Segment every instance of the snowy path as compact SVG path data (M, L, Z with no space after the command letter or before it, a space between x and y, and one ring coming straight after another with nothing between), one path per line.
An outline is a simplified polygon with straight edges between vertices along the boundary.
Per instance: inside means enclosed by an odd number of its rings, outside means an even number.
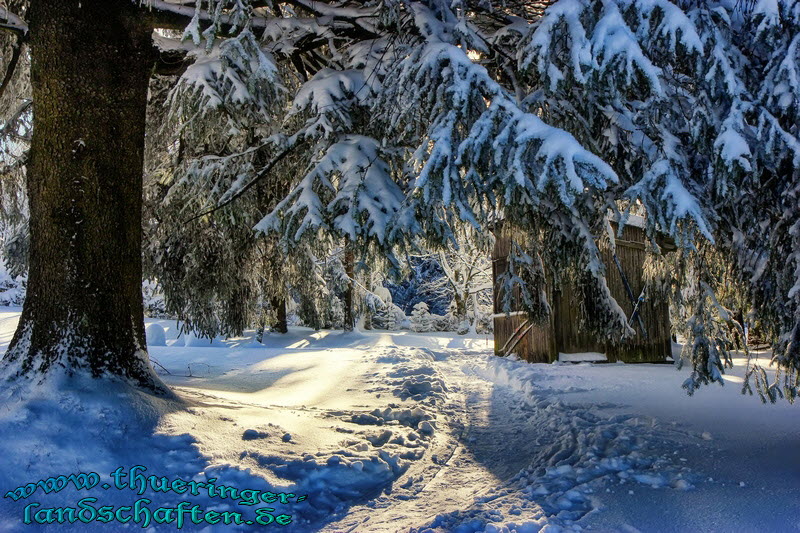
M167 331L167 346L151 346L151 355L171 372L163 377L187 403L181 406L164 405L114 390L98 395L92 382L71 392L44 390L39 398L9 397L0 413L0 456L14 458L14 466L0 467L0 483L5 487L53 475L81 471L109 472L119 465L143 464L158 475L306 495L309 500L281 507L295 517L291 526L282 531L415 532L661 531L800 531L800 427L797 406L766 406L738 394L740 369L727 376L730 386L705 390L689 399L679 387L684 375L665 365L531 365L491 356L487 340L438 334L317 332L301 329L266 338L262 345L248 338L208 342L178 338L174 322L158 321ZM20 524L22 503L0 500L0 531L47 530ZM191 500L210 510L249 511L240 503L201 495ZM84 493L40 494L42 504L71 505ZM71 531L112 531L141 529L137 524L64 527ZM0 334L6 343L19 312L0 312ZM111 505L130 505L133 494L122 491L99 493ZM187 526L188 531L257 531L264 527ZM175 494L145 494L162 505L175 505ZM116 393L129 399L110 405L106 399ZM174 531L174 525L154 525L154 531Z
M323 531L396 531L411 516L421 524L454 510L469 507L479 495L487 493L528 464L530 458L521 452L510 457L498 453L498 441L524 451L530 436L520 432L509 409L506 413L489 413L494 386L470 369L466 374L460 365L475 354L444 348L437 351L394 345L390 337L378 335L363 339L358 347L328 351L305 351L302 359L305 369L292 372L292 381L272 380L276 364L273 360L265 381L248 393L210 392L208 388L218 388L218 379L204 380L202 389L192 386L177 387L184 395L213 410L237 405L241 409L235 425L228 427L229 436L218 426L212 427L200 442L227 442L239 436L243 426L257 427L257 420L267 408L270 422L291 433L296 444L326 452L339 447L343 430L351 431L347 419L372 414L382 398L402 399L399 410L426 409L436 429L424 456L408 462L397 485L366 504L350 509L345 517L324 527ZM389 437L381 432L366 436L373 448L388 448ZM225 458L224 443L217 448L207 444L202 447L203 454L213 457ZM179 433L191 429L196 436L202 432L183 424L171 424L167 431ZM440 393L430 394L427 383L443 382ZM372 427L371 421L364 419L351 428L359 436L361 426ZM410 385L419 398L404 397L403 388ZM401 425L414 424L413 420L400 420ZM338 422L338 427L329 426L332 418ZM256 376L251 368L245 375ZM503 394L513 399L511 390ZM270 479L270 471L260 472Z
M529 464L530 456L525 445L532 438L517 424L523 421L502 402L502 412L490 411L494 387L487 380L477 377L469 367L462 368L463 359L448 360L444 354L454 350L442 350L437 353L436 367L447 386L448 402L440 410L442 421L441 427L446 428L447 434L440 436L439 446L430 452L433 456L430 463L410 468L406 475L413 480L412 494L384 495L365 506L353 509L343 520L327 525L323 531L361 531L392 532L402 528L410 516L421 518L421 524L457 509L468 509L476 499L494 492L520 470ZM499 442L516 452L508 454L498 448ZM511 392L505 392L504 396L512 397Z

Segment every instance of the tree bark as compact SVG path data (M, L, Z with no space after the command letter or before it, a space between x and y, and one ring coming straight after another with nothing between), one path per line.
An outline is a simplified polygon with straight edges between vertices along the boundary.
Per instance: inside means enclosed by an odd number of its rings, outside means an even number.
M355 279L355 258L350 243L345 246L344 263L345 272L350 280L344 294L344 324L343 326L345 331L352 331L355 326L355 322L354 295L355 289L353 280Z
M27 296L18 328L2 364L15 375L40 375L61 367L69 373L86 368L95 376L110 374L126 378L141 386L162 391L164 386L151 370L146 350L141 289L142 270L141 259L143 157L148 81L154 57L151 32L135 3L128 0L85 0L70 2L59 0L35 0L29 10L34 123L27 184L30 208L30 251Z
M276 320L272 327L273 330L281 333L288 333L288 328L286 302L285 298L273 298L271 304L276 313Z
M455 310L455 318L460 321L462 321L466 318L467 314L467 300L469 293L465 291L464 293L460 293L457 287L454 287L453 297L456 309Z

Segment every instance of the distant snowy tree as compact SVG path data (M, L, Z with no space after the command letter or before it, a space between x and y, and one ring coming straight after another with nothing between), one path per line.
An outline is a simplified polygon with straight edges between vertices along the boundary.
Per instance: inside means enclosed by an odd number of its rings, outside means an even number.
M26 285L26 280L24 275L20 276L14 276L7 271L4 266L0 265L0 305L5 306L20 306L24 301Z
M430 313L427 304L424 302L419 302L414 307L410 320L412 329L417 332L427 332L435 330L435 322L433 317Z
M378 310L372 318L372 328L381 329L392 331L398 330L403 328L408 320L406 315L400 307L392 303L388 303L383 308Z
M425 301L432 312L439 314L445 313L451 302L451 294L438 290L429 293L428 288L438 288L444 286L441 280L444 276L444 272L432 254L420 249L419 254L409 254L408 259L404 262L399 279L388 280L388 286L392 296L393 302L400 306L406 314L410 314L415 304L421 301Z
M457 237L456 245L449 244L445 249L417 257L432 259L440 266L443 275L428 278L420 281L417 290L433 298L440 297L450 301L449 316L457 331L464 333L470 330L475 331L481 318L487 314L491 314L492 291L493 287L492 270L487 239L482 239L469 228L456 231Z
M0 32L0 45L2 52L2 63L5 67L0 93L0 147L0 234L2 241L2 254L9 272L13 276L22 275L27 269L27 260L29 244L28 227L29 211L26 190L26 175L32 130L32 108L30 70L30 50L29 41L21 32ZM27 0L13 0L3 5L11 12L24 14L27 4Z

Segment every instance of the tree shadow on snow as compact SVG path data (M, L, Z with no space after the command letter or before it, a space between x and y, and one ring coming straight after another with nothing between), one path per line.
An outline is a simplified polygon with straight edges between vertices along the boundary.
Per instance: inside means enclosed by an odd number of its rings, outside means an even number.
M276 488L258 475L230 465L214 465L199 452L197 440L190 434L164 435L161 427L164 417L192 407L178 398L164 399L144 393L123 383L77 376L23 390L17 388L0 391L3 400L0 404L0 452L4 465L0 470L0 489L3 494L22 486L21 496L0 498L0 531L26 531L51 530L56 524L23 524L26 506L37 503L29 513L48 508L77 507L79 500L89 497L98 499L91 506L130 506L144 497L151 501L145 505L152 510L161 507L172 508L185 501L206 510L239 512L247 521L254 518L254 508L274 508L273 516L282 513L292 515L293 522L281 531L311 531L344 507L329 498L321 503L310 498L303 503L260 502L255 506L243 504L243 494L233 499L230 490L224 498L200 484L194 486L197 493L153 490L152 486L140 493L138 489L148 476L156 476L156 487L161 487L161 478L166 477L167 483L179 479L235 488L277 493L289 489L298 496L314 490L316 486L306 478L320 476L308 461L284 464L289 482L284 488ZM84 523L79 521L56 526L65 531L117 531L130 528L140 530L141 523L98 522ZM81 473L98 475L92 488L78 490L71 483L57 477ZM116 489L111 473L120 468L125 475L137 464L141 467L133 489L128 486L131 476L120 478L124 488ZM229 531L231 526L189 523L182 526L183 531ZM176 531L176 523L150 523L153 531ZM263 530L265 525L237 525L237 531Z

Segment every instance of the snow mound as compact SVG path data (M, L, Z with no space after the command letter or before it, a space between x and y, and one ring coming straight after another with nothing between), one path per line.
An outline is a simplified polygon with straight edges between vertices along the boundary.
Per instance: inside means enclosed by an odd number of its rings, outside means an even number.
M242 440L253 440L264 439L269 437L269 433L252 429L246 429L242 435Z
M226 347L226 345L216 338L212 339L204 338L197 335L193 330L183 335L183 342L185 347Z
M74 376L54 376L42 384L17 386L3 393L2 401L7 408L0 410L0 421L4 436L0 441L0 455L16 459L0 469L0 485L7 489L61 475L96 473L98 487L107 482L113 490L78 489L71 484L59 491L47 486L27 485L34 493L18 501L8 498L0 499L0 531L48 531L52 525L22 525L23 507L32 502L40 503L42 508L73 507L83 498L98 496L99 505L128 506L139 498L148 498L157 507L175 507L182 500L209 510L240 512L249 519L254 517L254 511L235 497L215 497L201 491L197 494L164 491L144 482L131 490L127 485L115 491L111 473L120 468L128 474L135 465L143 465L141 475L172 480L177 479L265 491L280 492L264 479L245 470L227 465L213 467L199 451L195 439L189 435L166 435L159 432L161 420L172 413L188 410L179 398L152 396L121 382L95 379L78 374ZM114 522L106 524L95 522L90 527L79 521L57 525L60 531L119 531L123 526ZM224 526L184 524L183 531L226 531ZM152 523L150 531L175 531L175 524L160 525ZM282 512L294 513L289 504L271 504Z
M381 450L377 455L367 456L343 449L338 453L322 459L307 455L300 459L292 459L275 455L262 455L250 452L246 455L256 460L260 466L270 469L280 479L292 482L290 486L292 494L313 494L313 501L297 503L292 510L309 524L341 513L354 503L365 501L378 495L405 472L408 464L398 457Z
M436 360L436 355L430 350L426 348L408 348L402 352L393 352L389 355L378 357L375 362L391 365L391 370L386 373L384 379L393 389L393 394L402 400L412 400L430 406L437 405L446 398L447 387L432 364Z
M160 325L156 323L152 323L146 327L146 337L148 346L166 346L166 333L164 328Z

